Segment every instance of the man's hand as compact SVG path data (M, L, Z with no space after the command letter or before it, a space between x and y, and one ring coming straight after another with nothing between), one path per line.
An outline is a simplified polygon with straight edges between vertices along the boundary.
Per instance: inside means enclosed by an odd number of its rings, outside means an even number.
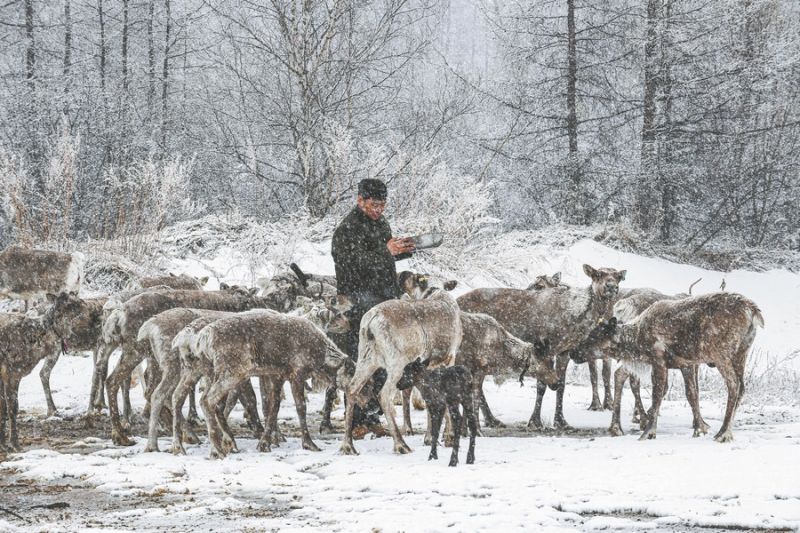
M391 238L387 243L387 247L393 256L399 255L404 253L413 252L415 248L412 238L408 237L402 238Z

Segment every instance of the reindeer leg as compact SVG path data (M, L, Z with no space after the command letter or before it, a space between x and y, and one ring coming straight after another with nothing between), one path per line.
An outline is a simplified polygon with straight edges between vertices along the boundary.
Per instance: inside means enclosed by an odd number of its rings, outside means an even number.
M625 368L621 366L615 371L615 389L613 405L613 411L611 424L608 431L613 436L622 436L624 433L621 427L621 406L624 384L629 375Z
M155 452L159 451L158 444L158 422L161 415L167 404L167 399L171 398L178 385L180 378L180 361L176 358L168 361L162 361L162 365L161 379L151 395L151 409L148 424L148 441L144 451L147 452ZM171 414L172 427L174 433L175 422L175 418L179 416L174 410Z
M635 403L632 418L632 423L638 423L641 431L643 431L648 421L646 409L644 407L641 397L641 380L636 375L630 374L630 381L629 381L631 390L634 396Z
M541 419L541 410L543 399L547 386L542 382L537 380L537 395L534 410L528 422L527 427L529 429L543 430L543 425Z
M609 358L605 357L602 361L602 375L604 387L604 397L603 410L611 410L613 405L611 383L611 364Z
M283 383L282 379L273 377L263 376L260 379L260 385L263 403L265 431L259 440L257 447L258 451L264 453L271 452L272 442L272 434L274 429L277 425L277 417L281 399L280 394Z
M199 425L202 423L197 412L196 405L195 390L193 386L188 392L189 402L189 407L187 419L190 425Z
M337 389L334 385L326 389L325 394L325 399L322 411L322 417L319 430L321 434L329 432L333 432L333 428L330 417L331 417L331 413L337 394Z
M43 365L40 371L40 378L46 399L47 407L47 416L49 417L57 415L57 410L53 400L50 385L50 376L53 368L59 359L60 353L60 349L54 353L47 356Z
M304 385L305 379L299 376L296 376L290 380L290 384L300 425L302 437L302 447L307 450L314 451L321 451L312 440L308 429L306 417L306 405Z
M602 411L603 407L599 398L599 391L598 376L596 360L592 358L587 358L587 364L589 368L590 377L590 381L592 389L592 401L588 409L592 411Z
M394 412L393 398L396 391L396 384L400 377L396 375L389 375L387 380L379 395L380 403L385 415L389 429L394 441L394 449L395 453L404 454L411 453L411 449L405 442L400 432L395 419Z
M11 451L20 452L21 448L19 443L17 419L19 403L18 402L18 392L20 380L17 376L11 375L6 386L6 400L9 424L9 434L8 447Z
M486 425L491 428L503 428L507 426L494 416L490 409L489 405L482 387L485 376L484 374L478 378L478 387L475 392L475 398L479 401L480 408L483 413ZM478 434L482 436L479 420L478 423Z
M358 455L353 445L352 430L352 426L354 415L353 408L355 404L355 400L374 373L380 367L369 361L362 358L357 364L355 372L348 385L345 400L346 404L345 417L345 434L340 449L340 453L344 455ZM391 412L384 409L385 415L389 418ZM383 390L394 388L385 384ZM393 411L393 404L390 405ZM397 379L393 382L396 383Z
M428 410L430 414L431 440L430 444L431 448L428 460L438 460L437 447L438 443L438 439L445 410L445 405L443 401L437 398L428 403Z
M237 388L239 398L244 408L244 414L247 424L254 433L255 438L260 438L264 432L264 428L260 422L257 406L258 401L250 379L248 378Z
M403 433L410 436L414 435L411 419L410 411L411 407L411 398L413 387L401 391L404 424Z
M126 380L129 385L131 373L141 361L143 357L138 351L130 348L123 350L123 354L114 370L109 376L106 384L109 409L112 425L112 440L115 445L129 446L136 443L128 437L121 423L117 398L117 394L120 388Z
M571 430L572 428L565 419L563 413L563 400L565 389L566 373L569 362L569 357L557 357L556 370L559 377L559 386L556 393L556 405L554 419L554 427L561 430Z
M116 346L101 343L99 350L96 351L97 355L93 371L92 384L90 395L90 400L89 413L95 412L99 413L105 405L104 394L104 386L108 372L109 359Z
M230 376L219 378L212 382L207 375L207 387L201 396L201 406L204 412L208 429L209 440L211 444L210 458L224 458L228 453L228 449L225 442L224 430L219 418L217 411L224 407L221 403L227 396L230 391L238 385L239 378L234 378Z
M173 442L171 450L172 454L185 454L185 450L182 444L183 441L190 442L192 436L195 440L195 444L199 441L189 425L184 422L182 413L183 405L189 392L194 390L195 385L201 375L199 369L189 368L184 368L181 373L179 382L172 394L173 430Z
M658 362L652 365L652 377L653 385L652 404L648 416L648 423L639 439L640 440L652 439L656 438L657 420L661 404L665 395L667 386L668 370L663 362L664 360L663 354L657 354L656 358Z
M469 397L463 402L464 416L466 419L469 432L469 442L468 451L466 459L466 464L474 464L475 458L475 440L478 433L478 415L474 405L474 397Z
M450 468L458 465L458 452L459 448L462 423L462 418L459 412L459 407L457 402L448 402L448 410L453 431L453 436L451 457L449 463Z
M707 434L709 427L704 421L700 412L697 384L695 376L697 365L693 365L689 367L680 368L684 381L685 389L687 400L691 407L693 415L693 428L694 430L693 437L698 437L702 435Z
M731 442L733 439L731 428L732 423L739 400L739 395L744 391L744 383L740 377L729 360L725 359L715 363L724 380L728 391L728 396L725 415L722 426L714 438L715 441L722 443Z
M0 451L6 451L7 436L6 429L8 417L7 398L6 392L7 388L1 374L0 377Z

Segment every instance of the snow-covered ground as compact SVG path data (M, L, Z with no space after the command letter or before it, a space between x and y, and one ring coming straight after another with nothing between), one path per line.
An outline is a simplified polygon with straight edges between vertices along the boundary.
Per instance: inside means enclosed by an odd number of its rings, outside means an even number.
M27 522L0 511L0 531L153 530L317 530L321 531L628 530L670 531L697 528L752 528L800 530L800 407L797 390L784 391L787 403L746 395L736 417L733 444L717 444L710 435L693 440L690 409L680 394L670 394L662 408L657 440L638 442L638 430L630 423L631 395L625 395L623 409L625 436L613 438L605 433L611 414L586 411L592 395L581 374L572 372L565 399L565 417L577 430L566 434L525 432L524 428L533 406L536 391L531 380L522 388L512 380L499 387L488 380L484 388L495 415L509 425L505 430L489 430L477 441L476 464L447 468L450 449L440 448L439 461L427 462L428 452L419 435L407 438L415 453L395 456L389 438L357 441L358 457L337 454L340 436L312 435L322 452L303 451L296 436L269 454L257 453L253 438L239 437L240 453L219 461L208 459L208 445L190 446L186 457L142 452L145 440L130 448L115 448L99 429L95 436L10 456L0 467L0 506L27 518ZM537 249L516 251L520 271L526 266L530 275L563 271L566 283L585 285L582 263L628 269L627 286L651 286L666 292L683 292L699 277L694 294L717 290L724 276L728 289L752 297L762 309L767 327L757 335L755 364L770 370L769 361L782 361L782 368L798 372L800 362L788 356L800 347L800 276L784 271L719 273L614 251L591 241L581 241L567 249ZM80 415L86 410L90 378L90 358L64 357L55 368L51 382L55 399L64 417ZM327 244L302 244L293 255L303 269L332 274ZM22 382L20 405L27 415L41 419L46 411L37 370ZM725 397L716 390L702 390L701 410L714 433L720 426ZM222 252L213 269L227 273L222 281L252 283L253 272ZM287 430L297 425L289 392L279 415ZM499 284L487 274L476 272L458 289ZM175 261L173 271L204 272L201 263L190 259ZM68 509L34 510L29 508L54 498L71 503ZM309 413L321 407L321 394L309 394ZM543 413L552 418L554 394L547 392ZM424 412L413 413L416 430L424 430ZM138 388L134 394L134 408L141 408L143 402ZM334 421L342 421L341 407L334 412ZM43 424L57 426L63 422L53 418ZM43 496L43 489L53 490L56 496ZM466 441L462 441L461 460L465 458Z

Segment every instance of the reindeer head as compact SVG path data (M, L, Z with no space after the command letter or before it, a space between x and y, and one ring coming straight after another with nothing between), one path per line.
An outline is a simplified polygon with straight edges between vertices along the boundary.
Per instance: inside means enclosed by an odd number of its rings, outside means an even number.
M527 290L540 290L548 288L555 288L561 285L561 272L557 272L552 276L544 275L540 275L536 277L534 282L527 287Z
M423 374L427 369L430 362L430 358L423 361L419 358L413 361L414 362L409 363L404 367L403 372L396 386L400 390L405 390L414 386L421 379Z
M75 292L62 292L57 295L50 293L46 294L47 300L50 305L45 311L43 317L44 321L54 330L58 337L64 339L72 335L72 324L82 316L86 310L86 304L79 298Z
M575 352L589 353L593 354L595 358L602 358L611 355L614 351L620 340L620 324L615 316L608 319L601 319L582 342L576 348Z
M452 290L458 285L456 280L443 281L438 278L425 274L420 274L408 271L404 271L398 274L398 284L402 292L407 295L412 299L419 299L423 298L429 289L438 288L448 291Z
M516 362L522 367L522 371L519 377L521 385L524 377L527 373L532 373L535 378L545 384L553 390L557 389L559 385L559 380L558 375L554 369L554 362L545 349L537 349L536 345L521 340L509 334L508 334L503 342L503 351L506 358Z
M595 269L588 264L584 264L583 269L586 275L590 277L592 281L592 289L596 295L603 299L613 299L617 297L619 290L619 283L625 279L626 270L619 271L611 268L605 268Z
M346 312L352 307L345 304L341 305L322 300L314 300L305 296L299 296L296 300L298 307L296 311L299 315L304 317L309 320L322 330L327 333L343 334L350 330L350 322Z

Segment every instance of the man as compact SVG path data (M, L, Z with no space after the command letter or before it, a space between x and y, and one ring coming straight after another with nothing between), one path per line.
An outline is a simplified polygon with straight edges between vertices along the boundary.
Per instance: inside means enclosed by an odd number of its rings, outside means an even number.
M362 179L358 186L357 205L335 229L332 244L332 254L335 265L338 293L348 299L353 305L349 313L351 329L340 341L340 348L354 360L358 358L358 337L361 318L371 308L381 302L398 297L402 293L397 281L395 262L410 257L414 251L414 244L410 238L394 238L388 223L382 215L386 205L387 191L385 183L378 179ZM373 414L369 416L356 406L354 410L354 435L364 436L368 427L377 435L382 429L377 418L378 402L372 401L366 410ZM376 391L380 390L386 378L385 372L378 371L375 376L373 385Z

